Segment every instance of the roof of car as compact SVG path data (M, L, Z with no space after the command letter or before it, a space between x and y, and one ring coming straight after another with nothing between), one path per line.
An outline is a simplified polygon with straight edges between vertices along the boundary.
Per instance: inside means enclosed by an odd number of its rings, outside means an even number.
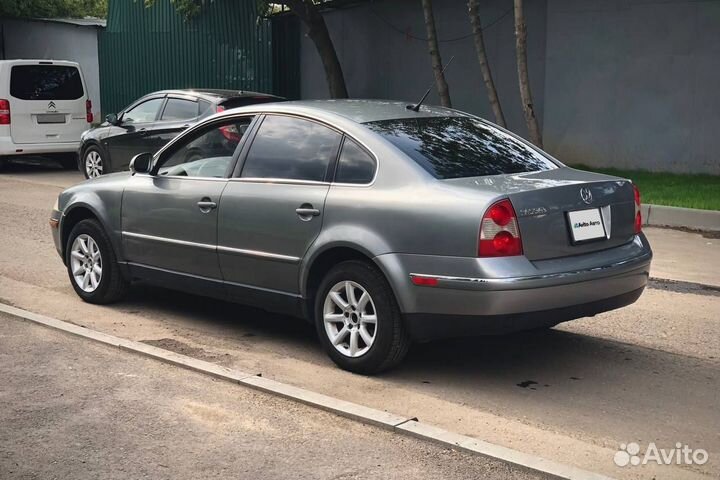
M197 89L176 89L153 92L153 94L170 94L191 95L195 95L200 97L216 99L243 98L254 97L282 99L284 98L270 94L258 92L243 90L217 89L211 89L199 88Z
M341 100L311 100L282 102L281 104L267 104L262 107L268 110L283 109L304 111L313 110L327 112L342 116L358 123L407 118L436 117L442 117L463 115L461 112L443 107L422 105L418 112L407 108L413 102L363 99L345 99Z

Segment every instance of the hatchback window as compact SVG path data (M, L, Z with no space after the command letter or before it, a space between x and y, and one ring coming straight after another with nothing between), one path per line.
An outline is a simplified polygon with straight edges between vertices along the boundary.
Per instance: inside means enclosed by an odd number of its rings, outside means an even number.
M163 98L156 98L144 102L123 113L122 122L125 123L145 123L155 121L158 111L164 100Z
M437 179L443 179L529 172L553 169L558 167L535 148L484 122L470 117L431 117L421 118L388 120L366 123L367 127L378 133L397 147Z
M162 115L161 120L169 121L174 120L187 120L192 119L198 116L199 110L198 104L196 101L177 98L168 98L167 102Z
M331 160L335 158L342 137L339 133L312 121L282 116L268 116L262 123L249 150L242 172L242 177L257 178L274 178L319 181L324 181Z
M10 83L10 93L13 97L24 100L77 100L85 95L79 70L75 67L58 65L17 65L12 67Z
M341 153L339 158L337 170L335 176L335 182L342 183L365 184L370 183L374 177L376 165L374 158L354 141L348 138L346 138L343 144Z

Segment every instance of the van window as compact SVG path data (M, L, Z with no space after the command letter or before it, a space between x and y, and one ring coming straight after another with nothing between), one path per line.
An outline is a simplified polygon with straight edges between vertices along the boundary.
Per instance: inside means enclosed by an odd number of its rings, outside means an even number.
M58 65L14 65L11 70L10 91L11 96L24 100L75 100L85 96L79 70L75 67Z

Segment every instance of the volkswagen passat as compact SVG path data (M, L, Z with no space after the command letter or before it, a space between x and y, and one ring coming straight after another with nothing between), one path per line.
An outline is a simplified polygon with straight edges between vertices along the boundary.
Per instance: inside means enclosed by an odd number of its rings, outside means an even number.
M292 102L249 106L214 115L180 135L155 154L136 155L129 172L103 176L61 192L51 218L55 245L66 265L72 287L83 300L97 304L120 300L131 282L140 279L184 291L226 299L298 316L314 323L327 353L342 368L368 374L400 363L411 342L443 337L502 333L547 327L631 304L639 297L647 282L652 252L642 231L639 192L630 180L570 169L517 136L474 116L445 108L423 107L416 111L399 102L349 100Z

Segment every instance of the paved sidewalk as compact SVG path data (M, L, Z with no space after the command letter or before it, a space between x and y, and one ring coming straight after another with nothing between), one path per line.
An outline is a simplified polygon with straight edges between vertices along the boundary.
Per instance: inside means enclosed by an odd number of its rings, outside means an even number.
M703 284L720 288L720 238L710 238L698 233L692 233L671 229L644 227L643 230L648 238L654 253L650 277Z
M489 479L494 478L536 479L540 477L499 462L450 450L353 421L115 349L109 348L2 315L0 319L0 404L0 478L118 479L307 478Z

